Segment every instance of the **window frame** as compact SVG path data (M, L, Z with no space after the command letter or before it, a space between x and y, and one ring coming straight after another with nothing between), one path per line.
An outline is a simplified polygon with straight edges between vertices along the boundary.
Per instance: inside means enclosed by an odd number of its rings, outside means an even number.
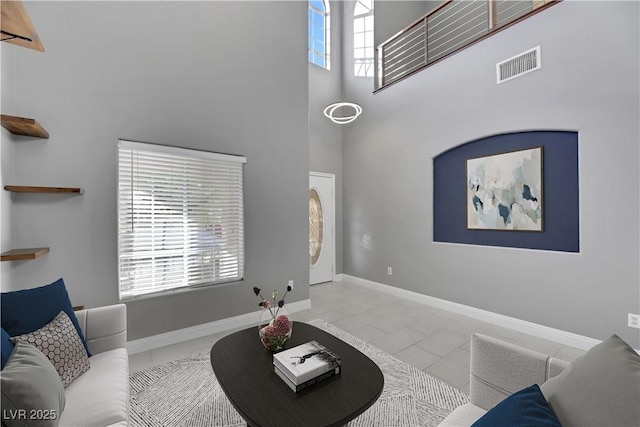
M312 5L312 1L308 0L308 13L307 17L308 31L308 62L319 67L327 70L331 70L330 51L331 40L330 17L330 6L328 0L315 0L318 2L322 3L323 9L322 11ZM324 28L323 33L324 40L316 39L312 19L314 15L321 16ZM311 47L318 41L324 48L324 52L318 52ZM316 62L316 58L322 58L323 64Z
M118 143L118 185L117 189L118 241L118 293L120 301L147 297L243 280L246 248L244 234L244 171L245 157L120 139ZM219 203L224 195L225 203Z
M356 0L354 5L353 32L353 36L354 44L353 48L354 70L354 77L369 77L373 78L375 73L375 53L374 28L374 0ZM364 42L364 46L356 46L356 38L357 34L363 34ZM360 20L364 21L362 23L364 31L356 33L356 21ZM366 13L356 14L356 9L360 6L368 10ZM357 57L356 52L357 49L364 49L365 53L365 56ZM365 19L370 16L371 18L372 28L368 29L366 25L367 19ZM371 45L368 47L366 41L368 32L371 36ZM363 1L368 1L370 6L365 5ZM364 75L359 72L364 68L365 70ZM361 61L359 65L357 61Z

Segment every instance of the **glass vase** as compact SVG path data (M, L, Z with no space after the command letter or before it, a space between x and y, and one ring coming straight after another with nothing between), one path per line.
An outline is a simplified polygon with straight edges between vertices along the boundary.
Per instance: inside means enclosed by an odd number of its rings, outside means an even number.
M260 340L265 348L274 352L282 350L292 334L292 322L290 319L288 311L285 307L277 307L266 309L261 312L260 319L258 326Z

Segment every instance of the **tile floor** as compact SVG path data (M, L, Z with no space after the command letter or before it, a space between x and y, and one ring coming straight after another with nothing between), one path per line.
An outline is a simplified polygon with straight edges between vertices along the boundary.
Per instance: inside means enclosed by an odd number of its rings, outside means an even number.
M470 338L472 333L479 332L538 351L571 361L585 351L477 320L402 298L393 296L345 281L341 282L331 282L312 286L310 290L311 309L291 314L294 320L306 321L320 318L335 325L357 337L438 378L467 393L469 389ZM216 341L232 331L221 333L174 345L169 346L130 356L130 371L136 371L201 352L208 352Z

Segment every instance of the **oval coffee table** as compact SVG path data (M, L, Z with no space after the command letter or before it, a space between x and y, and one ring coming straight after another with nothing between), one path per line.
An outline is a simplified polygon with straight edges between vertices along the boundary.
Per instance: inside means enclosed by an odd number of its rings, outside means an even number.
M214 344L211 351L211 361L213 370L221 387L232 404L250 426L266 426L284 427L341 426L358 416L373 404L381 394L384 383L383 374L377 365L362 353L338 338L320 329L306 323L294 322L292 338L286 343L286 349L314 340L338 354L342 360L341 373L297 393L293 392L274 372L273 353L263 347L258 336L257 326L228 335Z

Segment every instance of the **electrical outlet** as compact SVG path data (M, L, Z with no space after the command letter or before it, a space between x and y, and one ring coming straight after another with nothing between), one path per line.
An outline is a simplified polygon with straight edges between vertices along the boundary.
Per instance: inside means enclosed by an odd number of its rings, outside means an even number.
M290 280L288 281L288 285L292 290L294 286L294 280Z
M391 276L393 272L392 269L392 267L388 267L387 270L387 274Z
M628 326L634 328L640 329L640 315L636 314L633 314L629 313L628 316Z

